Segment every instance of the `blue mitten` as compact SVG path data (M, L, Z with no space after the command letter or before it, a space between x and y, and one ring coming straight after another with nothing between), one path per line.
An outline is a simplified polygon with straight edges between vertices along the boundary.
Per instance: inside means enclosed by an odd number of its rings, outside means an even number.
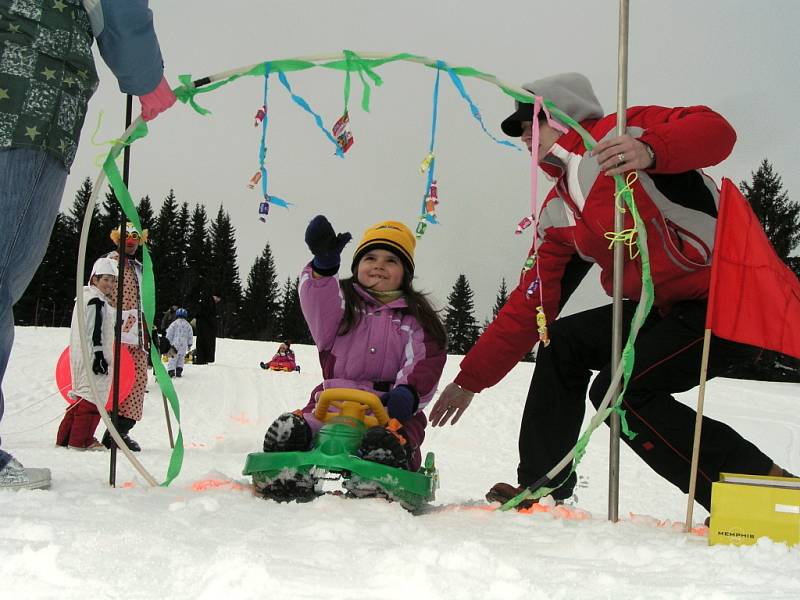
M381 396L381 401L387 408L390 418L396 419L402 423L410 419L419 406L419 402L417 394L410 386L404 385L400 385Z
M310 221L305 233L305 241L313 255L312 266L315 272L324 276L334 275L339 269L341 253L344 247L353 238L349 232L336 234L332 226L325 216L319 215Z

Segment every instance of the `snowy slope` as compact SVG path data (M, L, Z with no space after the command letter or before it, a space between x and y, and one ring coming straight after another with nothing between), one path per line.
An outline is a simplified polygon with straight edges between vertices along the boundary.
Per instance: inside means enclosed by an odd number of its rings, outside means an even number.
M0 428L4 446L29 466L50 466L54 484L50 491L0 492L0 598L412 598L796 598L800 589L800 549L762 540L754 547L709 547L703 538L627 519L630 512L682 522L686 498L652 473L622 445L620 524L606 521L607 431L599 428L580 467L579 506L593 514L592 520L574 521L543 515L498 514L480 511L448 511L414 518L396 505L373 499L356 501L327 496L308 504L274 504L252 497L241 474L246 453L259 450L266 426L282 411L302 406L321 375L313 347L295 346L302 373L276 373L261 371L257 362L271 356L277 344L219 340L216 365L189 366L176 384L181 400L186 455L181 476L168 488L149 488L121 456L116 489L108 488L108 453L78 453L52 446L65 404L56 391L53 376L56 358L69 339L67 329L19 328L5 384L6 415ZM442 484L436 504L481 498L490 485L501 480L514 482L519 418L533 365L522 364L496 387L478 396L459 426L430 430L424 448L435 453ZM714 380L707 386L706 413L733 425L789 470L800 471L800 385ZM170 456L162 403L156 384L151 384L143 420L131 433L142 445L141 461L160 482ZM243 485L197 490L201 481L232 479ZM442 382L447 383L456 374L459 357L450 357ZM707 513L697 506L694 521L702 521ZM695 391L683 399L695 403Z

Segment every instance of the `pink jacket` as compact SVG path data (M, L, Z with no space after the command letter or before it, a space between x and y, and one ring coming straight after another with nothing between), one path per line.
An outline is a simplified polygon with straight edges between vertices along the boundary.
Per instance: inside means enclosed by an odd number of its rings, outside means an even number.
M324 380L314 391L308 405L302 410L313 429L317 429L321 426L311 414L316 404L317 391L341 386L375 392L378 396L398 385L409 385L417 392L419 399L418 412L403 426L414 447L418 449L424 437L424 431L427 421L422 411L434 395L446 361L446 352L423 329L416 319L405 311L407 304L404 298L382 305L356 284L356 289L363 301L362 317L356 326L344 335L337 335L344 312L344 299L336 276L313 279L310 263L301 273L299 291L302 310L318 349ZM417 449L411 468L418 469L420 457Z
M344 301L337 276L314 279L309 264L301 273L299 293L302 310L318 349L324 378L323 387L351 387L381 393L388 390L375 387L376 382L388 382L390 389L398 385L410 385L419 395L419 411L426 406L434 394L446 360L446 353L422 328L415 318L406 312L407 303L404 298L382 305L356 284L356 289L363 301L362 317L358 324L345 335L337 335L344 311Z

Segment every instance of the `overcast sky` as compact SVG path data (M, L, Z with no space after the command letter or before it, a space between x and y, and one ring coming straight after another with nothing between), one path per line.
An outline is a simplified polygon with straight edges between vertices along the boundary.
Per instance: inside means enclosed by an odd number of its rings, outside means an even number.
M373 90L370 114L359 109L361 84L354 76L350 111L355 144L344 160L334 157L331 144L272 77L267 161L271 193L294 203L290 210L274 208L265 225L257 219L260 194L246 185L257 168L260 130L253 127L253 116L261 103L263 78L246 77L198 99L214 113L204 118L181 104L152 122L150 135L132 146L131 191L136 200L149 194L157 211L171 187L179 202L203 203L213 218L222 202L237 231L240 274L244 284L252 262L270 242L281 280L297 274L309 257L302 238L306 224L315 214L326 214L338 230L350 230L357 239L366 227L383 219L396 219L415 226L425 182L418 169L429 143L434 71L412 63L393 63L378 69L385 84ZM407 52L477 68L514 85L567 70L588 75L607 114L616 111L618 1L612 0L574 0L570 2L418 0L391 2L358 0L252 1L152 0L168 81L176 87L180 73L199 77L267 60L329 54L346 49L364 52ZM795 201L800 191L797 163L800 40L795 30L800 18L800 3L795 0L683 0L657 1L631 0L628 104L707 105L724 114L739 133L733 155L709 173L739 181L749 177L764 157L771 161ZM430 292L438 306L443 306L459 273L465 273L475 293L476 315L480 321L489 314L502 276L514 283L530 246L530 235L513 236L517 221L530 210L529 157L494 143L481 130L453 86L442 77L436 150L440 226L431 226L417 247L417 287ZM90 104L84 132L62 207L68 209L83 178L97 176L96 158L107 149L92 145L90 137L104 111L99 141L117 136L124 130L124 97L98 57L101 85ZM307 99L330 127L343 109L343 74L323 68L288 75L295 92ZM495 87L476 79L464 80L491 133L502 138L498 123L511 111L513 102ZM597 303L599 286L593 281L575 300L572 308ZM349 265L353 245L343 255Z

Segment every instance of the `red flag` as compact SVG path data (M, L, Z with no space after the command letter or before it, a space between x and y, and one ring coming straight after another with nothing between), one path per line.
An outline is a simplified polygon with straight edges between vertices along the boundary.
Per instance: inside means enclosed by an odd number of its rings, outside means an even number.
M746 199L729 179L723 179L713 255L706 327L719 337L768 349L800 358L800 282L795 274L780 260Z

